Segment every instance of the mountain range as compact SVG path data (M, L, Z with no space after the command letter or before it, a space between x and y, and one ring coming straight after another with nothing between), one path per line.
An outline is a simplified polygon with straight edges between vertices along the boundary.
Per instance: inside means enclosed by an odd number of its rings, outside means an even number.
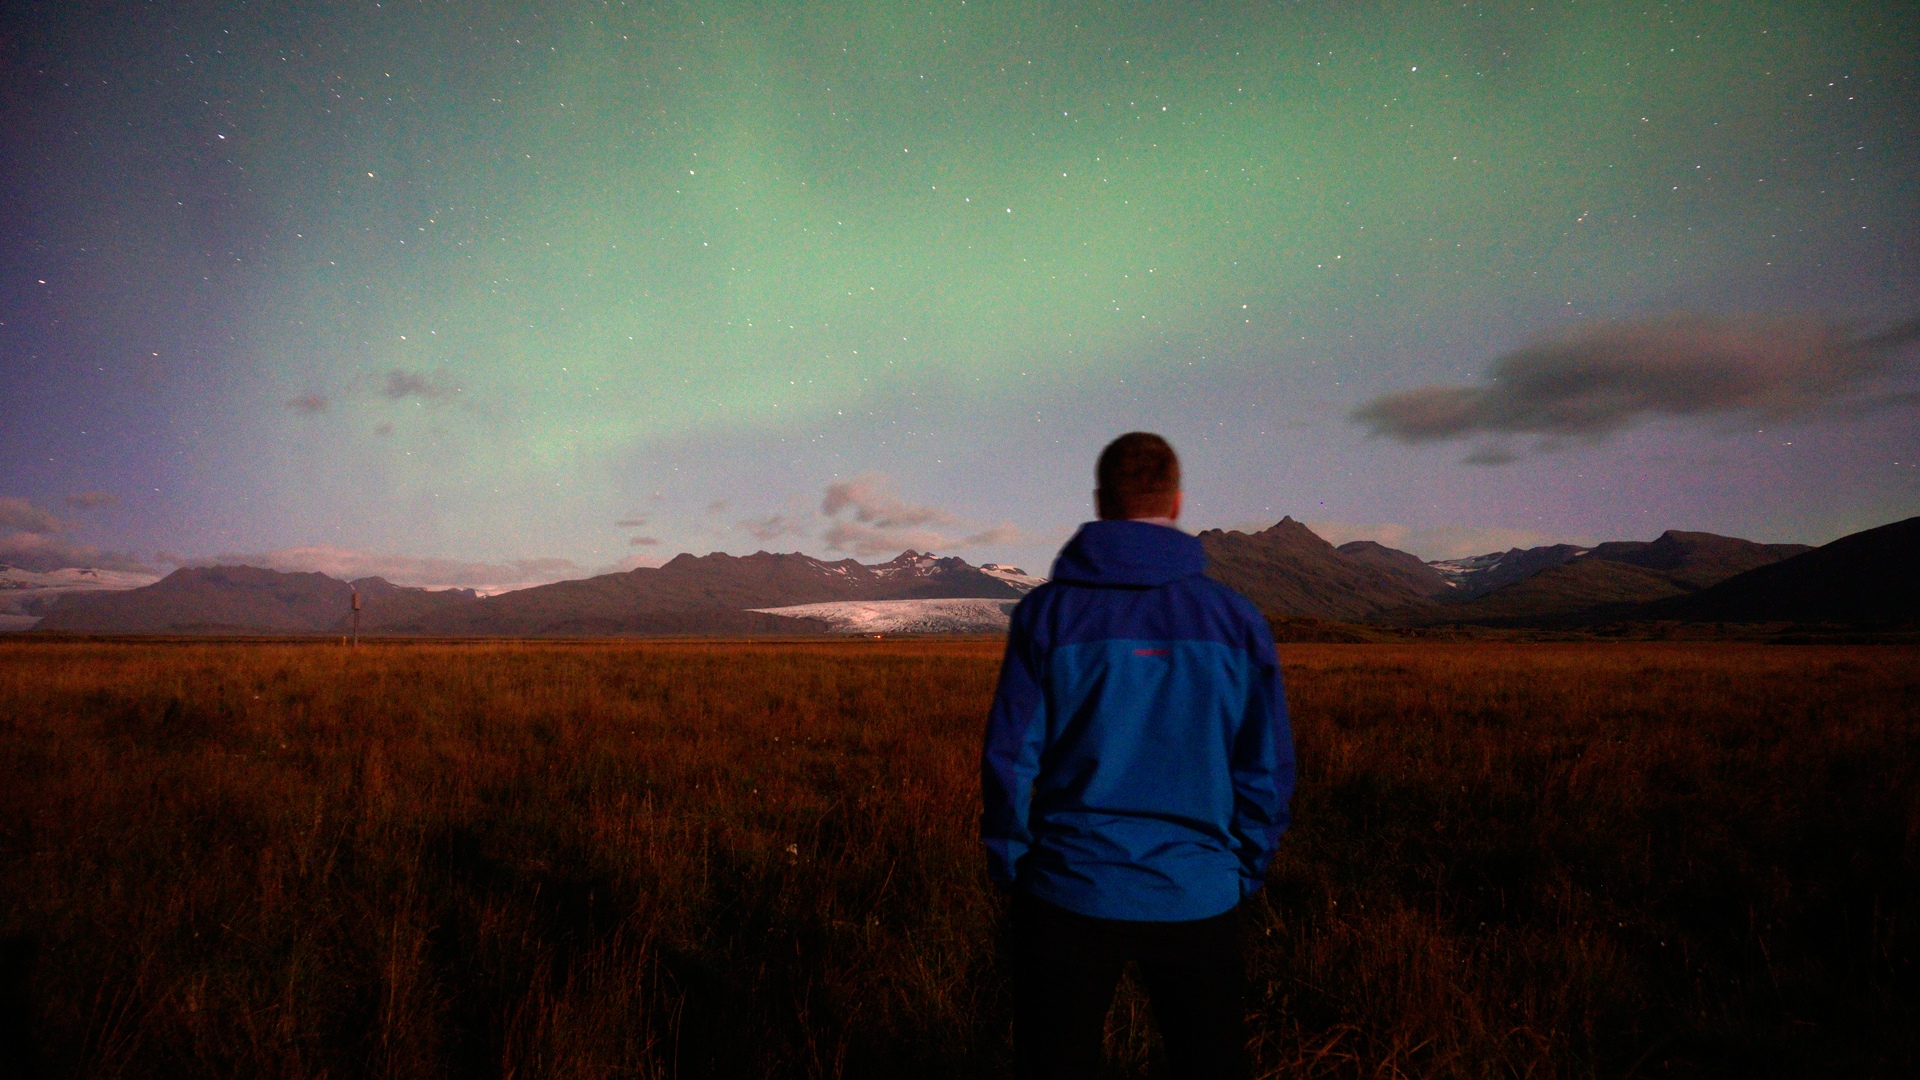
M1456 593L1426 604L1412 604L1380 613L1377 621L1403 626L1466 623L1486 625L1577 625L1647 616L1638 611L1645 604L1691 594L1744 573L1816 550L1806 545L1766 545L1710 533L1670 530L1651 542L1615 541L1586 549L1565 545L1511 551L1481 567L1466 571L1454 581Z
M1694 593L1648 605L1641 617L1699 621L1750 622L1786 620L1813 623L1863 624L1913 622L1920 613L1920 517L1916 517L1855 533L1818 548L1725 579Z
M1197 534L1209 562L1208 574L1242 593L1270 617L1303 616L1354 622L1433 595L1420 584L1408 580L1408 569L1392 558L1403 553L1377 546L1350 555L1344 553L1288 516L1266 530L1251 534L1235 531L1207 530Z
M995 564L977 568L956 557L943 558L908 550L889 562L869 566L850 559L828 562L797 553L680 555L663 566L549 584L483 597L470 590L428 590L394 585L378 577L346 582L318 573L288 573L243 566L185 567L144 588L58 597L35 629L46 632L137 634L344 634L353 627L352 597L359 594L359 629L368 634L531 637L684 634L806 634L827 632L828 620L750 610L839 601L887 601L965 598L1016 600L1041 579Z
M69 588L35 604L42 632L141 634L344 634L353 626L352 597L359 595L359 630L376 635L541 637L566 636L809 634L881 630L980 632L1042 579L1014 568L907 550L889 562L825 561L798 553L680 555L664 565L480 597L470 590L424 590L368 578L349 583L316 573L287 573L242 566L185 567L145 587L87 591ZM1259 532L1209 530L1199 533L1210 575L1244 594L1272 620L1303 619L1409 628L1454 624L1520 627L1568 627L1647 620L1869 624L1911 623L1920 607L1920 517L1868 530L1821 546L1765 544L1702 532L1668 531L1652 541L1613 541L1589 548L1563 544L1431 562L1368 540L1334 546L1289 517Z

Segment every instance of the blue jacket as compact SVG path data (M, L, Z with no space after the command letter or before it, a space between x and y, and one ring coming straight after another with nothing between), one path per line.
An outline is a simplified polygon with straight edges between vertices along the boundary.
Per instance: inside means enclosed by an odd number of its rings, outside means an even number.
M984 744L982 833L992 879L1084 915L1125 920L1184 921L1219 915L1259 888L1287 821L1295 770L1280 674L1268 625L1248 600L1202 575L1204 558L1199 540L1174 528L1135 520L1086 523L1058 556L1050 582L1033 590L1016 607Z

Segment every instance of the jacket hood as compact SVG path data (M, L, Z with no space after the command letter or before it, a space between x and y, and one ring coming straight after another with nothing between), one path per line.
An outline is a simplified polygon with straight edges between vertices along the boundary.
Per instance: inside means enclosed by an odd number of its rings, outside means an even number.
M1090 585L1152 587L1204 572L1205 556L1199 540L1179 529L1141 521L1113 520L1086 522L1062 550L1052 567L1052 579Z

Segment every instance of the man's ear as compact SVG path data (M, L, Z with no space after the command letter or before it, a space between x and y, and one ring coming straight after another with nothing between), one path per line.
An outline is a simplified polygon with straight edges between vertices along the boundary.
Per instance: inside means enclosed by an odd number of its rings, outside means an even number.
M1179 518L1183 504L1183 492L1176 490L1173 495L1169 511L1167 515L1170 520L1176 520Z

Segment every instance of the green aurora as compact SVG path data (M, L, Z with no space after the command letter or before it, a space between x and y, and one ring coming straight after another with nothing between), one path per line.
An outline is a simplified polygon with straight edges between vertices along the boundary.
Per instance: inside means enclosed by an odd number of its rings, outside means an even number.
M874 469L968 522L1013 521L1029 538L1009 553L1038 562L1084 500L1085 457L1116 429L1167 425L1214 478L1205 526L1289 513L1364 521L1521 525L1597 535L1638 524L1764 527L1688 487L1685 475L1725 432L1668 431L1679 458L1665 497L1576 491L1577 456L1542 457L1530 484L1424 450L1367 442L1342 419L1368 393L1463 379L1530 336L1584 320L1689 311L1812 310L1872 325L1910 316L1915 283L1914 12L1885 4L968 4L357 5L304 15L226 4L115 23L96 14L39 31L43 72L103 81L83 97L24 79L25 90L137 145L22 139L42 169L40 247L84 248L110 217L115 237L58 282L91 293L44 301L92 327L89 354L39 338L35 385L96 359L151 372L149 404L124 406L172 450L171 469L78 450L43 468L12 441L8 469L43 498L78 485L129 490L125 546L144 538L196 552L330 544L481 559L547 554L603 566L625 540L608 522L647 507L663 549L758 546L715 538L710 503L805 516L826 482ZM1920 504L1911 474L1868 481L1862 499L1768 508L1780 526L1760 539L1813 538ZM1856 437L1787 488L1821 490L1863 459ZM137 161L170 155L192 161L148 186ZM1020 458L1025 484L981 461L996 449ZM30 427L83 421L43 400ZM1882 416L1855 432L1882 443L1902 426ZM1408 494L1433 482L1454 485L1443 506ZM1402 475L1351 491L1337 477Z

